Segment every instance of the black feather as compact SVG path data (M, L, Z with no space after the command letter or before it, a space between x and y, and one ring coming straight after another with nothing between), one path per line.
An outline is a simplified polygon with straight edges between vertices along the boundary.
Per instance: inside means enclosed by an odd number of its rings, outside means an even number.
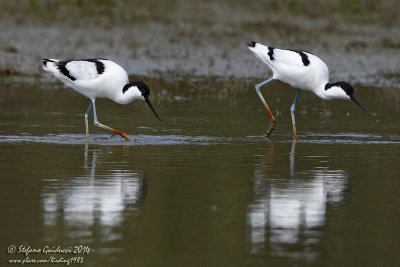
M43 59L42 62L43 65L47 66L47 63L50 62L56 62L54 60L48 59Z
M147 99L150 93L150 90L146 84L142 81L135 81L125 85L122 90L123 94L124 93L131 87L136 86L139 90L144 98Z
M303 52L305 51L297 50L289 50L297 53L300 55L304 66L308 66L310 63L310 62L306 53Z
M106 59L98 58L95 58L91 59L80 59L76 61L85 61L95 63L96 67L97 73L100 74L104 73L105 69L105 65L99 60L104 60Z
M348 83L343 81L338 81L340 82L330 83L332 84L328 83L325 86L325 90L327 90L332 87L336 86L341 88L341 89L345 91L345 92L348 96L352 96L354 92L354 88Z
M61 73L73 81L74 81L77 79L71 75L66 67L66 63L67 64L72 60L65 60L63 61L58 61L56 64L57 68L59 69Z
M269 53L268 51L268 55L271 61L274 60L274 49L276 48L272 47L268 47Z

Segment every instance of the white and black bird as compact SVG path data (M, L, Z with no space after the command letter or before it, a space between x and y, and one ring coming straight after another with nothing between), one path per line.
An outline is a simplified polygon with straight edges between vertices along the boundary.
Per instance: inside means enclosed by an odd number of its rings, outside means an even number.
M329 83L329 73L328 68L324 62L316 56L310 53L298 50L294 50L280 49L254 42L249 42L248 47L255 56L268 66L273 71L273 76L269 79L255 86L256 91L264 105L271 119L271 123L267 132L268 137L275 127L275 119L260 91L260 87L268 83L273 80L279 80L297 88L297 92L290 110L291 114L293 130L293 138L297 139L295 119L294 113L297 100L301 89L307 90L312 92L322 99L326 100L337 99L342 99L351 100L359 106L368 114L374 116L378 115L369 112L358 102L354 96L354 89L349 83L341 81L333 83Z
M167 123L160 118L154 109L149 99L150 90L144 82L140 81L136 81L129 83L129 79L126 71L121 66L110 60L98 58L94 59L64 60L52 59L43 59L43 69L52 74L65 84L92 100L85 114L86 140L89 136L88 119L91 108L93 107L94 121L95 125L119 135L126 140L130 140L124 133L102 124L97 119L95 102L96 98L108 98L120 104L127 104L137 99L145 101L158 119L163 123Z

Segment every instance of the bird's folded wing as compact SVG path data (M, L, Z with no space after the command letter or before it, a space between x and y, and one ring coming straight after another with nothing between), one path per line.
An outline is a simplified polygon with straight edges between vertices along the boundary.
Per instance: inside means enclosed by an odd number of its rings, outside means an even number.
M274 54L275 62L279 64L283 64L294 67L294 66L301 67L305 67L309 65L310 63L309 58L311 54L301 51L294 50L296 51L279 49L274 49Z
M89 62L91 61L79 60L73 60L75 61L63 62L59 62L60 66L62 63L66 69L72 77L74 77L77 81L82 80L90 80L98 78L101 74L99 72L95 61Z

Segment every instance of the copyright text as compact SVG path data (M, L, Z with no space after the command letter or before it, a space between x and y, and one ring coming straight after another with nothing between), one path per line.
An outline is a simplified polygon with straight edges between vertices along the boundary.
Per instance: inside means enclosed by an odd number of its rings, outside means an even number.
M84 263L84 256L88 255L94 251L94 249L87 245L78 245L66 247L60 246L50 246L46 245L41 247L35 247L20 245L9 245L7 249L7 254L19 257L11 258L6 261L10 264L16 264L20 265L29 264L63 264L68 266L74 264L80 264Z

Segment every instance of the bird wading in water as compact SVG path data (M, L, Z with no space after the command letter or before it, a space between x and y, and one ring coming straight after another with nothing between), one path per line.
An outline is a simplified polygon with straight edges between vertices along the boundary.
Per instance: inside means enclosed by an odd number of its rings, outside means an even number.
M43 69L52 74L65 84L92 100L85 114L86 140L89 138L88 119L90 111L93 107L94 124L99 127L107 130L119 135L127 141L131 140L124 133L102 124L97 120L96 107L95 102L96 98L108 98L120 104L127 104L137 99L145 101L155 115L163 124L168 123L161 119L154 109L149 99L150 90L144 82L140 81L135 81L130 83L127 73L123 68L111 60L94 58L96 59L63 60L53 59L43 59Z
M354 89L349 83L341 81L332 83L329 83L329 70L325 63L318 57L310 53L298 50L294 50L280 49L268 46L255 42L249 42L248 47L252 53L272 70L273 76L269 79L255 86L256 91L267 111L271 119L270 125L267 131L267 137L271 134L275 127L276 121L260 91L260 87L268 83L273 80L279 80L286 83L298 89L292 105L290 109L293 129L293 138L297 139L295 119L295 108L301 89L307 90L313 92L320 98L324 100L339 99L353 100L357 105L368 114L372 116L379 116L369 112L358 102L354 96Z

